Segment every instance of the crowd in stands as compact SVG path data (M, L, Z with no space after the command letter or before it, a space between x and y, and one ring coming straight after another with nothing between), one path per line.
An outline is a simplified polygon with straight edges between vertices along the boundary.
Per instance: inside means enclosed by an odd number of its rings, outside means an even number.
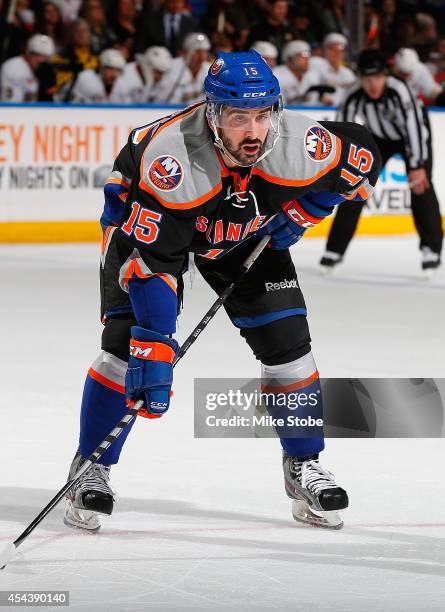
M52 102L143 104L188 104L202 98L203 81L216 52L256 49L274 69L282 87L284 103L306 105L337 105L356 80L353 57L349 58L346 0L8 0L0 0L0 100L4 102ZM363 29L364 48L379 48L386 54L391 70L409 82L426 103L441 103L445 81L445 2L438 0L367 0Z

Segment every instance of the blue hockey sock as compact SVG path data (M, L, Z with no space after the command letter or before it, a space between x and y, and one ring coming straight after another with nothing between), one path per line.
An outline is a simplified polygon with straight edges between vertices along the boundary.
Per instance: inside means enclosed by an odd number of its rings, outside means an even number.
M312 353L309 353L299 359L285 364L272 366L262 365L262 391L265 395L268 412L274 417L283 420L284 426L276 428L283 448L290 456L306 457L321 452L324 448L323 427L314 423L318 420L322 422L323 412L320 381ZM313 422L311 425L295 425L297 417L299 423Z
M80 416L80 444L79 449L82 456L87 458L107 436L128 410L126 404L124 392L124 378L127 364L119 359L108 353L103 352L96 360L89 370L85 383ZM117 463L123 446L134 421L113 443L97 462L108 466Z

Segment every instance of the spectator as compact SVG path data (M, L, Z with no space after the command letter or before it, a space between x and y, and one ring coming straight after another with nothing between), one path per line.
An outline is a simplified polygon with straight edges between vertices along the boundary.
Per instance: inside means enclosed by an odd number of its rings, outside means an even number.
M344 35L337 33L331 33L326 36L323 42L324 58L313 58L309 66L318 72L320 77L320 84L334 88L334 92L324 94L321 100L323 104L338 106L344 96L346 90L350 88L356 81L356 77L351 69L347 68L344 64L347 39Z
M298 40L287 43L283 49L282 55L285 64L278 66L274 69L274 73L279 81L284 103L289 105L296 104L313 104L317 103L319 97L317 91L320 84L320 76L318 72L309 68L309 62L311 53L309 44L305 41Z
M245 11L247 18L249 22L259 21L266 17L270 10L271 0L243 0L243 7Z
M383 0L380 13L380 45L381 49L390 54L392 50L395 29L397 9L396 0Z
M195 19L196 21L200 22L206 13L208 9L208 0L188 0L187 3L191 10L191 14Z
M434 50L430 53L430 57L427 66L431 73L435 76L437 82L443 82L445 79L445 37L441 37L438 41L436 46ZM438 79L436 77L440 78Z
M340 33L346 36L348 35L348 30L346 25L345 4L345 0L331 0L326 3L326 7L322 12L321 19L325 34L328 34L332 32Z
M106 49L99 54L97 70L89 69L80 72L72 86L68 85L70 92L70 101L82 104L90 104L94 103L98 104L109 103L121 104L130 103L131 101L126 83L120 78L127 62L119 51L115 49Z
M203 84L210 65L208 61L208 53L211 47L209 39L205 34L199 33L190 33L184 39L182 56L175 58L172 63L172 67L169 72L166 87L168 91L166 98L171 103L182 103L187 102L189 105L203 98Z
M434 18L436 23L438 26L438 30L439 36L445 36L445 4L443 0L425 0L423 3L423 10Z
M277 47L280 53L284 45L295 37L296 33L294 29L290 24L288 20L289 5L287 0L272 0L267 17L256 26L252 28L249 39L249 43L252 44L258 40L269 41Z
M48 61L54 53L55 49L52 39L44 35L36 34L29 39L26 49L25 54L11 58L4 63L1 67L0 74L0 100L8 102L29 102L37 100L38 96L39 82L36 74L41 64Z
M322 29L319 24L316 14L305 4L299 3L291 9L289 18L290 22L296 33L296 37L305 41L311 45L317 45L322 38Z
M395 22L393 35L389 49L392 54L402 47L409 47L416 35L415 23L413 17L407 14L397 18Z
M151 46L142 54L136 54L135 61L126 65L123 74L123 81L126 83L132 103L136 104L151 103L165 104L169 102L168 96L170 91L168 75L172 67L173 58L167 48L156 46Z
M90 27L90 46L91 50L94 54L98 54L104 49L113 45L116 40L116 36L108 25L104 6L102 0L84 0L80 12L80 16L86 20Z
M23 4L18 3L16 10L11 22L6 21L9 4L4 5L0 0L0 62L7 58L18 56L23 53L33 25L34 13L28 9L28 0L23 0ZM20 8L22 5L23 9Z
M214 32L211 36L212 53L215 55L220 52L229 52L229 53L234 51L232 40L227 36L224 33Z
M74 85L76 76L82 71L89 69L96 69L98 64L97 56L92 53L90 46L90 29L88 23L83 19L78 19L69 25L67 45L64 51L53 58L52 62L56 72L56 80L55 84L56 92L59 93L64 85L69 82ZM70 97L70 92L65 89L65 93ZM59 94L57 97L63 101Z
M419 0L397 0L397 10L398 14L410 15L414 17L418 9Z
M208 12L204 22L205 29L210 32L223 34L230 38L233 47L237 50L245 50L250 30L244 6L238 3L234 0L211 0Z
M266 61L271 68L274 68L277 64L278 53L278 49L271 43L267 41L257 41L252 45L251 49L257 51Z
M136 0L112 0L108 18L108 22L115 40L119 46L121 52L126 56L132 58L135 50L136 28L136 19L137 13L136 4ZM122 51L124 47L128 51Z
M184 37L189 33L199 31L199 27L197 23L189 14L186 10L185 0L166 0L164 8L159 11L150 14L142 21L141 26L138 32L137 45L137 51L143 51L149 46L155 45L167 47L172 55L176 56L182 47Z
M40 6L37 14L35 31L38 33L46 35L52 38L55 44L56 52L60 52L63 48L65 37L65 30L59 5L55 0L44 0Z
M443 92L442 88L434 79L426 65L421 62L417 53L414 49L408 48L401 48L396 54L394 60L394 70L397 76L401 78L409 85L416 95L423 98L426 103L431 103Z
M427 60L432 49L437 45L438 35L436 23L433 17L425 13L418 13L415 18L415 22L417 33L411 45L416 49L421 60L423 61Z
M21 29L29 36L33 32L35 23L35 18L34 11L31 9L29 0L17 0L16 10L15 12L14 23Z
M380 45L380 22L378 10L374 6L372 0L368 0L365 2L364 13L364 49L379 49Z
M79 11L83 0L57 0L57 4L59 5L62 15L62 18L65 24L69 24L76 20L79 15Z

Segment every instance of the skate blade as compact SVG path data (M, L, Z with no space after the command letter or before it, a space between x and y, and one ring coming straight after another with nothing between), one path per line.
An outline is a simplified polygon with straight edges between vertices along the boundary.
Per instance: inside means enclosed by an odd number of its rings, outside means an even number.
M333 276L335 273L336 275L336 266L328 266L320 265L319 268L320 274L323 276Z
M438 273L438 268L429 268L427 269L422 271L422 276L423 280L428 281L429 281L436 277Z
M319 528L338 530L342 528L344 524L340 514L336 511L328 511L324 512L311 509L307 503L308 502L297 500L293 500L292 505L292 512L294 520Z
M96 532L100 529L101 525L100 521L96 512L78 509L73 506L71 502L68 502L67 504L63 521L66 526L83 530L90 532Z

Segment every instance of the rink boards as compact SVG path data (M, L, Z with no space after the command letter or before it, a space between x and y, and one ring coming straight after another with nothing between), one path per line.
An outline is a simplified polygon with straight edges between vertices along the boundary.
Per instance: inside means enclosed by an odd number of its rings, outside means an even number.
M86 242L100 240L99 219L103 204L102 187L117 154L126 141L129 130L146 124L172 112L172 107L124 107L45 105L1 105L0 142L0 242ZM410 195L403 159L392 158L380 176L374 197L362 216L358 231L363 235L412 234L414 227L410 213ZM434 168L434 182L439 201L445 192L445 174L440 172L439 160L445 158L445 113L434 109L430 113L433 135L433 149L436 162ZM335 109L306 108L298 109L317 120L335 119ZM308 236L326 236L331 221L327 220L319 226L310 230Z

